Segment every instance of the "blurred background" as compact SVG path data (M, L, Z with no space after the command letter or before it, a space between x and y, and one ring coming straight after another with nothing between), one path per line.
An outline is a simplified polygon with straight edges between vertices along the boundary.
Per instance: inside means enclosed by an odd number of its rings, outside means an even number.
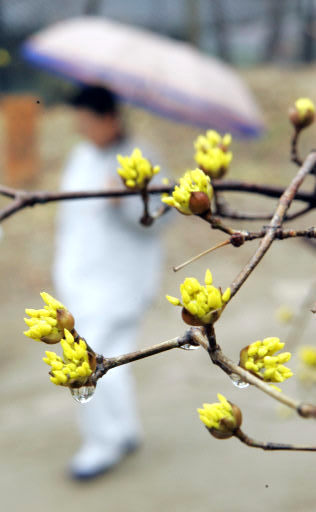
M244 430L255 438L278 442L315 443L315 425L287 412L254 389L237 390L220 370L210 365L205 352L177 350L133 364L145 437L143 448L109 475L97 481L80 486L67 479L66 466L79 441L74 424L75 403L66 389L51 386L42 359L44 348L22 336L24 307L39 307L39 291L46 290L53 293L50 271L53 258L56 204L49 204L20 212L2 224L3 236L0 242L1 284L0 290L2 399L0 403L0 486L2 507L26 511L55 510L71 512L97 506L114 512L170 510L182 512L214 510L227 512L275 510L311 512L315 510L315 454L285 453L262 453L239 444L237 440L219 441L209 437L199 421L196 410L204 402L214 402L218 391L240 406L244 415ZM57 190L67 154L79 139L73 128L73 112L60 103L72 87L71 83L29 66L20 55L21 43L34 32L55 22L83 14L103 16L191 43L206 53L233 65L250 88L264 115L266 131L259 139L232 142L234 156L229 178L264 183L286 185L295 173L295 167L289 162L291 129L287 119L287 109L299 95L315 100L316 1L312 0L159 0L67 0L0 0L0 182L30 189ZM286 342L299 316L303 316L303 327L293 345L315 343L315 323L305 304L306 314L301 311L306 295L310 293L315 262L315 248L300 241L293 240L276 243L218 323L218 340L227 354L236 360L243 345L268 336L277 336ZM216 285L227 286L253 253L256 242L249 243L238 250L229 247L194 264L186 271L174 274L171 267L224 239L221 234L208 232L197 220L178 215L164 233L166 256L163 279L155 302L143 323L138 346L147 346L182 333L185 329L178 312L165 301L164 294L177 295L179 283L189 274L202 280L206 265L212 269ZM197 128L169 121L139 109L124 105L123 110L128 129L137 136L146 136L152 146L157 149L170 175L175 178L193 164L193 141L201 130ZM236 208L252 211L271 211L277 201L233 193L225 196ZM315 402L316 390L303 388L295 377L281 387L286 393ZM311 127L302 137L301 148L302 156L315 144L315 128ZM289 324L281 323L276 313L281 306L289 308L294 315ZM13 95L23 99L22 113L10 115L10 99ZM27 111L29 122L24 131L14 132L18 117ZM307 227L315 225L315 212L290 225ZM23 155L24 169L17 168L12 161L19 150ZM254 230L260 224L237 222L233 227ZM310 176L303 188L309 191L314 184ZM297 359L295 355L289 366L297 371ZM0 208L7 203L0 197Z
M251 66L273 61L281 65L312 62L315 57L315 2L311 0L263 0L256 2L249 0L179 0L167 1L135 0L131 3L124 0L74 0L49 2L45 0L2 0L0 4L0 46L9 51L12 58L11 66L1 73L1 90L40 88L45 94L55 96L61 84L55 84L44 75L35 73L30 73L19 57L19 45L31 33L55 22L84 14L106 16L114 20L147 28L158 33L171 36L177 39L191 42L204 51L220 57L239 66ZM48 90L48 82L53 90Z

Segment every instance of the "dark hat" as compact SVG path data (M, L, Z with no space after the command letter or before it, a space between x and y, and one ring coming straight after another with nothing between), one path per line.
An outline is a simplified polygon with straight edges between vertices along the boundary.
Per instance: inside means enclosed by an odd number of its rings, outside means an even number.
M117 112L118 103L116 95L111 91L103 87L95 86L84 86L79 89L68 98L67 103L71 105L76 108L84 108L92 111L95 113L100 115L109 113L112 114Z

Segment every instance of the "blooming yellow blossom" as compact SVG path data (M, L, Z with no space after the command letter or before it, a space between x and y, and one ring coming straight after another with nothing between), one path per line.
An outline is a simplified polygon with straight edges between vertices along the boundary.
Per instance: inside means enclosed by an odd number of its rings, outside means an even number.
M201 285L196 278L186 278L184 282L180 285L180 289L182 300L182 304L178 298L167 295L166 297L169 302L174 305L183 307L184 309L183 319L188 323L194 325L204 325L212 323L219 317L222 308L230 300L230 288L227 288L225 292L222 294L220 289L213 286L212 283L212 274L208 268L205 275L205 286Z
M117 159L121 166L117 171L124 183L127 188L136 189L142 189L146 187L146 186L156 173L157 174L160 170L160 166L155 166L153 167L149 160L143 157L141 150L139 148L135 148L130 156L117 155Z
M66 307L46 292L40 294L46 305L41 309L37 310L33 309L26 309L25 312L31 317L24 319L30 330L24 332L25 335L37 341L43 341L50 344L58 343L64 335L64 328L72 329L74 325L74 320L70 312L65 308Z
M218 393L217 396L220 401L212 404L204 403L202 409L197 409L200 419L215 437L222 438L226 438L231 437L240 426L242 421L241 413L238 407L232 404L222 395Z
M54 352L46 351L46 357L42 360L50 366L51 366L50 379L55 385L70 386L76 384L77 386L85 384L92 372L89 362L89 358L87 348L85 341L81 339L77 342L69 331L65 328L65 338L61 339L61 345L63 349L63 359Z
M308 98L300 98L295 102L295 106L297 110L299 117L299 118L302 122L310 113L314 114L315 112L315 108L314 104L312 100Z
M190 215L196 213L202 213L210 209L210 202L213 196L213 188L211 184L210 179L204 172L198 169L188 171L179 179L179 185L176 185L171 196L163 197L162 201L166 204L177 209L180 212L186 215Z
M232 159L232 153L228 149L231 143L232 138L230 134L226 134L222 138L219 133L213 130L208 130L205 135L199 135L194 144L196 150L195 159L201 169L212 178L219 178L226 174L229 165Z
M240 353L240 364L242 367L269 382L282 382L293 375L292 371L283 365L290 360L291 356L290 352L283 352L278 355L273 355L284 347L284 343L280 342L279 338L274 337L264 338L264 341L257 341L244 348Z
M315 108L314 104L312 100L308 98L299 98L295 103L293 107L290 108L289 112L289 116L290 120L296 129L300 130L312 124L314 120L315 114Z
M300 349L299 356L301 361L308 366L316 368L316 348L311 346L305 346Z

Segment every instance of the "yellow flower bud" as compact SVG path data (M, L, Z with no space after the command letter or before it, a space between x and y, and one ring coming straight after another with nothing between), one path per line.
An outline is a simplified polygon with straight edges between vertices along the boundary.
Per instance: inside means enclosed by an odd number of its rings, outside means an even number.
M308 126L313 123L315 115L315 107L313 101L308 98L300 98L295 102L295 106L290 108L289 112L289 116L290 120L296 129L302 129Z
M232 153L228 149L231 143L232 138L230 134L226 134L221 138L220 134L213 130L208 130L205 135L199 135L194 144L196 150L195 159L199 166L206 174L212 178L220 178L224 176L232 159Z
M240 366L253 373L267 382L282 382L293 375L292 370L282 365L290 360L291 356L290 352L283 352L277 355L273 355L285 346L283 342L282 344L278 338L270 337L271 338L266 338L262 341L257 341L242 349L240 353Z
M64 328L71 330L74 328L74 319L71 313L61 303L46 292L42 292L41 296L45 304L44 309L34 310L36 309L26 309L25 312L31 317L24 319L30 330L24 332L25 335L37 341L42 341L48 344L54 344L59 342L64 335Z
M42 360L50 366L51 366L50 379L54 384L69 387L79 387L86 384L95 367L93 367L89 361L91 359L91 355L88 351L85 341L81 339L77 342L69 331L65 328L65 337L61 341L61 345L63 349L63 358L62 358L53 352L46 351L46 357Z
M176 208L181 214L188 215L197 214L199 215L210 211L210 205L213 194L213 189L210 182L210 178L203 173L200 169L188 170L179 180L179 185L176 185L171 196L162 197L162 201L169 206Z
M160 166L155 166L153 167L149 161L143 157L141 150L139 148L135 148L130 156L117 155L117 159L121 167L117 169L118 174L122 179L126 187L133 189L141 190L145 188L156 173L157 174L160 170Z
M185 322L190 325L206 325L214 323L218 319L225 304L230 299L230 290L229 288L222 294L220 289L212 285L213 280L212 275L208 268L205 275L205 286L201 285L197 279L193 278L186 278L180 287L182 302L177 298L167 295L166 297L169 302L176 306L182 306L182 317Z
M201 420L212 435L219 439L226 439L232 437L236 431L241 426L242 420L242 415L240 410L236 405L231 403L222 395L218 393L219 402L209 404L207 403L203 404L203 408L197 410Z

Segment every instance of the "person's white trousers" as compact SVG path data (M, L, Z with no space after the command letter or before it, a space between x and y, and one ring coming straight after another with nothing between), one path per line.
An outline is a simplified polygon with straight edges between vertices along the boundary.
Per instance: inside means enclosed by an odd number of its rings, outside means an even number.
M89 403L78 406L79 427L84 443L99 444L103 452L108 449L112 453L113 449L120 449L123 443L139 439L141 434L140 424L137 412L134 387L134 383L129 365L124 365L120 367L114 368L98 381L94 397ZM87 340L96 352L108 357L117 356L134 350L137 327L136 323L124 323L124 319L105 332L101 332L96 326L91 325L86 331L89 335Z

